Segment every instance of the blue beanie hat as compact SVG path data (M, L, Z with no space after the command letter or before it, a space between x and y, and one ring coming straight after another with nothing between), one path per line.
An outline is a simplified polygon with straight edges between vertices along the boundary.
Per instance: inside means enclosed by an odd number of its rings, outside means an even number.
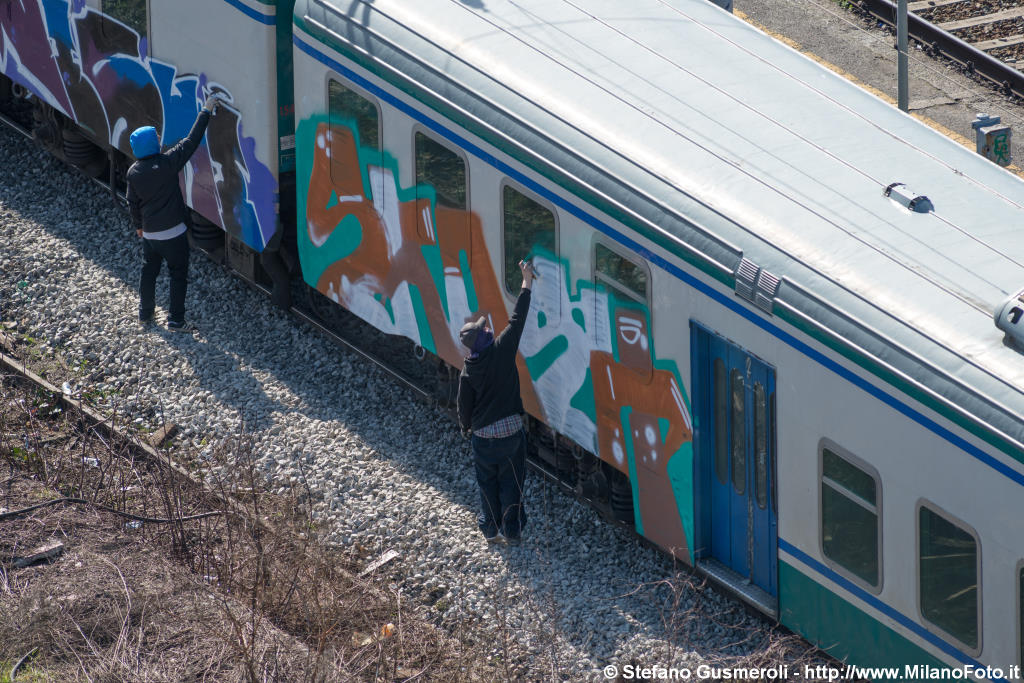
M150 126L137 128L130 136L130 144L135 157L139 159L154 155L160 153L160 148L158 136L154 127Z

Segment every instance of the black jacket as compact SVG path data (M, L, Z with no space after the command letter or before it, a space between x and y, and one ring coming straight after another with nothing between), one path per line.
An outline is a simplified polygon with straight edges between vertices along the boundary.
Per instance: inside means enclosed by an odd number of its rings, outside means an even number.
M203 109L197 118L189 135L165 152L137 160L130 168L127 175L127 197L134 227L152 233L170 229L181 223L188 224L188 212L180 190L178 176L199 145L206 130L210 117L210 113Z
M529 289L523 289L520 293L508 325L476 359L467 358L459 380L458 409L460 423L464 429L470 428L477 430L503 418L523 412L516 358L530 303L531 293Z

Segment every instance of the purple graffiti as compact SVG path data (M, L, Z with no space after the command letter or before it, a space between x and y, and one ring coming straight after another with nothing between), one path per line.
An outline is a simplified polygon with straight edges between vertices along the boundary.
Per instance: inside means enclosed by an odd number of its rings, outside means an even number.
M61 72L53 56L40 2L31 2L24 3L8 2L0 11L0 28L3 32L0 36L4 42L0 46L0 72L12 80L23 85L66 115L72 115L71 103L64 87Z
M99 139L130 155L129 135L137 126L152 125L159 131L166 146L186 135L206 96L218 91L229 103L232 99L229 90L212 83L206 74L179 74L174 66L148 56L148 41L132 28L85 6L85 0L25 0L0 4L0 73L20 84ZM275 198L278 186L272 170L257 157L256 140L242 135L242 114L234 107L222 107L212 121L204 143L194 156L182 181L186 198L195 210L260 252L276 230Z

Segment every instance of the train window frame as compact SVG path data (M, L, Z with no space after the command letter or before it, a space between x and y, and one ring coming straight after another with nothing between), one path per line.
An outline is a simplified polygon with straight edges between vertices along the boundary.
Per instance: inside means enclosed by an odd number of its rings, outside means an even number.
M729 468L731 488L738 496L745 496L748 490L747 473L747 440L746 381L742 372L739 368L734 367L729 371L728 380L729 395L730 445L730 464ZM737 396L740 400L737 405Z
M770 452L769 448L768 395L767 388L759 381L755 381L753 391L753 399L752 403L754 428L753 432L754 482L754 500L759 509L764 510L768 507L769 486L768 457ZM760 404L758 397L758 389L761 395ZM763 440L763 444L758 442Z
M952 643L971 656L979 656L984 648L983 617L982 546L981 539L975 528L963 520L950 513L929 499L921 497L917 500L914 507L915 549L914 555L915 581L916 585L915 596L916 607L920 623L931 633ZM976 608L977 630L977 646L972 646L963 642L959 638L928 619L923 613L921 595L922 590L920 558L921 550L921 538L920 517L923 508L969 534L974 539L976 550L977 604Z
M146 58L152 54L152 15L151 0L143 0L145 16L145 35L140 35L140 40L145 40L147 50L145 55L140 55L141 58ZM103 18L101 22L101 31L106 32L107 20L113 20L122 23L126 23L121 19L117 18L109 14L106 9L106 5L115 0L100 0L99 5L99 11ZM137 31L137 27L133 26L129 27Z
M719 356L715 356L712 363L711 378L712 393L711 408L714 424L714 459L712 476L718 481L720 486L729 486L731 482L731 474L729 470L729 418L731 398L731 393L729 385L729 377L724 360ZM717 374L721 368L721 375Z
M329 122L331 117L330 94L330 85L333 80L344 88L354 93L372 105L377 113L377 129L378 143L377 150L383 160L384 151L383 146L384 132L383 109L378 99L362 88L354 84L348 79L334 71L328 70L323 81L324 107ZM332 181L337 181L334 175L335 164L332 157L330 168Z
M559 213L554 204L545 200L536 194L509 178L505 177L499 182L497 203L499 215L500 234L501 282L501 289L507 301L514 302L519 294L518 290L514 292L508 289L508 279L506 244L505 203L504 199L505 187L510 188L546 209L553 215L555 228L554 237L555 257L559 260L561 255L560 244L561 222ZM525 258L525 253L518 258Z
M647 332L653 336L652 295L653 286L651 269L645 260L639 260L632 254L623 250L620 245L597 234L592 241L590 252L591 262L592 280L614 288L622 293L632 300L646 306L650 320L651 329ZM643 271L647 281L646 294L642 296L614 278L598 270L597 253L598 246L603 247Z
M458 209L468 213L472 211L471 193L472 189L471 168L468 155L461 149L431 133L427 127L418 124L413 126L411 132L412 172L413 186L419 186L418 173L417 140L417 135L421 135L456 155L462 161L465 173L465 207ZM437 204L436 199L436 187L435 190L435 209Z
M885 581L883 505L883 488L881 475L873 465L832 440L822 437L817 446L817 479L816 492L818 500L818 525L817 540L819 553L825 564L842 576L875 595L881 594ZM875 485L876 499L874 504L876 517L877 540L876 549L878 573L878 584L873 585L827 554L825 550L824 535L825 530L823 485L825 485L824 468L824 455L826 449L872 478Z
M635 255L599 234L595 234L592 240L589 254L591 266L591 281L596 287L602 286L624 302L643 306L646 319L648 345L653 345L654 328L655 324L652 303L652 273L646 262L638 259ZM642 296L621 281L598 269L598 248L602 248L638 269L642 272L645 279L645 294ZM653 362L650 367L643 370L639 368L631 368L646 385L651 383L655 370ZM611 324L613 336L618 331L618 322L613 320Z

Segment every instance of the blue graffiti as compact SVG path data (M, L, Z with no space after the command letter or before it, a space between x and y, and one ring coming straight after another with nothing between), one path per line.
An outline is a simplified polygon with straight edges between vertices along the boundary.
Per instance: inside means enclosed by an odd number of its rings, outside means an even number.
M138 126L152 125L160 132L163 145L169 145L186 136L206 96L216 91L227 103L211 121L205 141L191 161L183 182L186 198L195 210L260 252L277 230L276 202L277 184L274 172L260 159L255 138L243 136L241 111L231 105L230 90L200 74L179 74L175 66L148 56L148 40L130 27L85 6L84 0L26 0L9 4L10 11L0 12L0 71L67 116L97 138L130 155L128 136Z

